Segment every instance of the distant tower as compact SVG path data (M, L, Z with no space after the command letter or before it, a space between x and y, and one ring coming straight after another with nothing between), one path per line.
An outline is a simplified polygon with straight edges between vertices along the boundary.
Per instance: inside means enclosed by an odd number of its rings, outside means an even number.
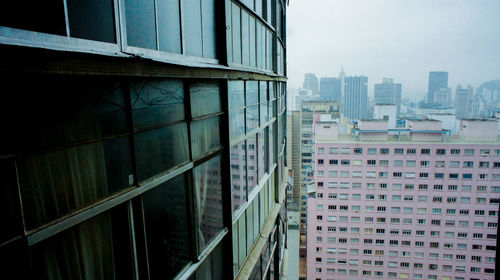
M345 73L343 67L343 65L342 64L341 71L339 74L339 78L341 82L341 95L340 100L343 100L343 98L345 94Z
M427 102L430 103L435 103L434 96L435 96L435 92L443 88L448 88L448 72L440 71L435 71L433 72L429 72L428 89Z
M341 101L342 93L341 89L342 87L342 83L340 78L334 78L326 77L320 79L320 99L326 101L335 101L340 103Z
M361 119L367 117L368 104L368 96L367 92L368 82L368 77L364 76L357 77L345 77L345 92L342 105L343 109L343 113L346 118L355 119Z
M470 117L471 109L471 104L473 97L473 89L470 85L466 88L462 88L462 86L458 85L456 89L455 98L455 104L456 118L459 119L466 119Z
M306 73L304 77L303 88L311 90L314 98L319 94L319 90L318 79L314 73Z
M374 96L375 100L375 104L382 104L386 105L393 104L397 106L397 111L396 115L398 118L400 114L401 96L401 90L402 86L401 83L393 83L393 78L383 78L382 84L375 84Z

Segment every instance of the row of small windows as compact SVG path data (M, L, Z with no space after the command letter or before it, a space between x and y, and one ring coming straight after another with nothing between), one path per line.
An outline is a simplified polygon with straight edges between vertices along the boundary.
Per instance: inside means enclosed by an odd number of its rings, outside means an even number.
M363 155L363 148L342 148L332 147L328 149L330 154L344 154ZM365 154L372 155L386 155L390 154L390 148L367 148L367 153ZM475 154L475 149L464 149L462 154L462 149L449 149L449 154L453 155L464 155L471 156ZM447 149L438 148L434 150L434 155L447 155ZM397 155L405 154L405 148L393 148L393 154ZM431 149L427 148L423 148L419 150L421 155L431 155L432 153ZM479 155L485 156L491 154L491 149L479 149ZM415 155L417 154L417 149L413 148L406 149L406 154ZM318 147L318 153L321 154L325 153L325 147ZM493 153L495 155L500 155L500 149L495 149Z
M361 200L372 201L374 200L385 201L389 200L388 195L384 194L365 194L363 200L361 194L335 193L328 193L328 199L351 200L357 201ZM428 196L424 196L404 195L394 194L390 196L391 201L405 201L409 202L414 201L423 202L427 202L429 197ZM459 202L465 204L471 204L471 197L446 197L446 203L455 203ZM477 197L475 200L476 204L485 204L488 198L484 197ZM444 201L442 196L432 196L432 202L436 202L440 203ZM315 195L318 199L322 199L325 193L319 192ZM490 203L497 203L498 200L493 199L493 201L490 197Z
M475 227L482 227L486 226L489 228L498 228L498 223L495 218L495 222L475 221L473 225ZM410 218L390 218L390 224L401 224L401 219L403 224L407 224L409 225L413 224L414 219ZM327 216L327 222L347 222L350 218L347 216L332 216L331 215ZM454 227L456 224L456 220L445 220L444 225L447 227ZM426 225L428 219L419 218L415 220L415 224L420 225ZM438 219L431 219L431 225L435 226L439 226L443 224L442 220ZM469 221L463 221L461 220L457 222L459 227L469 227ZM383 217L377 217L376 222L380 224L384 224L387 222L387 218ZM361 218L357 216L352 216L354 217L350 217L351 222L360 222ZM365 223L374 223L374 217L365 217ZM323 221L323 215L316 215L316 220ZM347 227L341 227L341 232L347 232ZM358 230L356 231L352 230L351 232L355 233L359 233L359 228L353 228ZM365 229L365 233L371 233L369 229ZM331 228L329 225L328 229L332 228L336 232L336 228L332 226ZM336 209L336 205L329 205L329 209L331 206ZM377 233L385 234L385 230ZM319 226L319 230L321 230L322 226ZM408 211L408 213L412 213L412 211ZM345 208L349 208L346 205ZM397 211L392 213L398 213ZM384 211L378 211L381 212L386 212Z
M440 231L428 231L427 234L428 236L433 237L438 237L443 236L447 238L468 238L468 232L460 232L456 233L453 231L445 231L442 236ZM392 236L402 235L405 236L412 236L413 232L411 229L390 229L388 233ZM496 234L473 233L471 238L478 239L485 239L496 240L497 236ZM414 235L422 237L422 236L426 236L426 230L415 230ZM375 230L377 235L384 234L387 232L385 228L379 228ZM482 250L484 245L477 244L473 244L472 247L473 250ZM359 238L350 238L350 244L359 244ZM328 243L337 243L337 238L335 237L328 237ZM336 232L338 227L332 226L328 226L328 232ZM356 227L351 227L351 233L359 233L360 228ZM364 244L373 244L373 239L364 239ZM365 228L365 233L370 234L374 233L372 228ZM399 240L393 240L388 243L391 245L398 245ZM339 243L347 243L347 239L342 237L343 241L339 238ZM321 236L317 236L316 239L317 242L322 242L323 240ZM373 217L366 217L371 218L371 222L373 222Z
M326 275L331 274L355 276L359 276L359 270L351 269L348 270L340 268L326 268ZM495 274L495 268L487 268L471 267L469 272L476 273L484 272L486 274ZM398 263L396 262L389 262L387 267L392 268L410 268L409 263L405 262ZM453 266L449 265L442 265L441 271L446 272L453 272ZM466 273L466 267L457 265L455 268L454 272L461 273ZM398 278L398 272L387 272L387 278ZM399 272L399 279L409 279L410 275L409 273L405 273ZM424 279L423 274L417 273L412 273L412 279ZM330 259L330 263L347 264L347 260L344 259L340 259L336 261ZM373 276L382 278L384 275L384 271L374 271ZM362 276L367 277L372 276L372 271L362 270ZM429 264L428 266L429 270L439 270L437 264ZM349 260L349 265L355 266L358 265L359 260ZM413 268L422 269L424 268L423 264L415 263ZM324 273L323 269L316 266L315 271L317 274ZM446 280L452 280L452 276L442 276L439 279ZM428 275L428 279L438 279L438 276L436 275ZM375 266L383 266L382 261L375 261ZM467 278L461 277L454 277L453 280L464 280ZM470 278L470 280L474 280L477 278ZM316 278L316 280L321 280L321 278Z
M358 248L341 248L327 247L325 251L328 254L337 254L341 255L345 254L356 255L362 254L367 255L385 256L385 250L376 250L364 247L367 245L373 244L373 239L365 239L365 241L371 241L363 243L365 244L361 252ZM407 251L403 251L398 254L398 251L388 251L388 257L411 257L411 252ZM407 240L402 240L402 246L425 247L425 241L415 241L413 246L411 241ZM473 262L481 262L481 256L471 255L469 260ZM438 242L429 242L429 248L440 248L440 243ZM492 252L496 252L496 246L492 245L487 245L485 250ZM437 253L429 253L428 259L439 259L439 254ZM462 260L468 259L467 255L456 254L455 259ZM325 248L317 245L315 248L316 253L323 253ZM414 252L414 258L424 258L424 254L420 252ZM453 249L455 243L444 243L444 248ZM457 249L467 250L467 244L457 244ZM444 253L442 259L453 259L453 255ZM375 243L378 245L384 245L385 240L381 239L377 239ZM398 240L392 240L392 242L396 242ZM338 242L341 243L348 243L346 242ZM481 252L475 252L476 254Z
M480 168L500 168L500 161L496 162L484 161L479 161L475 167L474 161L463 161L462 167L467 168L479 167ZM334 159L329 159L328 162L329 165L336 165L349 166L352 161L352 166L362 166L362 160L356 160L340 159L342 160ZM404 160L393 160L392 167L417 167L417 160L406 160L406 164ZM459 161L448 161L448 167L453 168L457 168L461 166ZM377 166L377 160L373 159L368 159L370 160L366 160L366 166ZM434 161L434 167L446 167L446 161ZM422 167L431 167L431 161L423 160L418 164ZM379 160L379 167L389 167L389 160ZM324 165L326 160L322 159L318 159L317 161L318 165ZM312 156L312 153L303 153L302 156Z
M391 187L392 190L401 190L403 189L407 191L418 190L424 191L431 189L428 184L418 184L417 186L414 184L401 184L392 184ZM328 189L329 188L337 189L335 188L348 189L350 188L355 189L362 189L362 183L336 182L327 182ZM447 189L449 191L456 191L459 189L458 185L448 185L447 188L440 184L436 184L432 186L433 190L440 191ZM469 192L473 189L471 185L461 185L460 190L464 192ZM500 193L500 186L489 186L489 192L494 193ZM476 192L488 192L488 186L480 186L475 187ZM389 185L386 183L378 183L378 189L383 190L387 190ZM365 183L365 189L376 189L376 184L374 183ZM317 182L318 189L322 189L325 182Z
M390 208L386 206L375 206L365 205L364 208L364 212L387 212L389 208L391 213L405 213L409 214L414 213L414 207L405 207L391 206ZM361 212L361 205L350 205L351 211ZM477 216L485 216L486 210L474 210L474 214ZM338 205L338 209L341 211L349 211L349 205ZM417 208L416 213L421 214L427 214L427 208ZM432 214L442 214L442 209L440 208L432 208ZM454 209L446 209L446 215L455 215L457 211ZM461 209L458 211L460 215L469 215L469 209ZM488 213L489 216L498 216L498 211L494 210L489 210ZM337 210L337 205L333 204L328 204L328 210ZM323 204L316 204L316 210L323 210ZM457 198L451 198L450 201L453 201Z
M400 178L413 179L417 178L424 179L428 178L441 179L458 179L473 180L473 173L449 173L445 177L445 173L411 172L392 172L392 178ZM333 178L339 177L344 178L363 178L363 171L328 171L328 177ZM366 171L364 178L389 178L389 172L383 171L378 172L372 171ZM477 175L477 179L482 180L500 180L500 174L491 174L481 173ZM317 170L317 177L325 177L325 171L323 170ZM435 176L430 176L433 174Z

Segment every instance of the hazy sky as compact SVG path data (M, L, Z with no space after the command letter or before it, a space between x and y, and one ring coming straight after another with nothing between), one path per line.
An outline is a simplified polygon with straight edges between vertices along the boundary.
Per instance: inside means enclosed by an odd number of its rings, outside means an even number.
M287 12L287 54L289 85L294 88L301 87L305 72L316 73L319 77L332 76L337 77L343 63L346 75L368 75L369 85L369 95L373 96L373 84L381 82L383 77L392 77L396 82L402 82L403 96L418 100L427 93L428 71L444 70L449 72L449 86L454 89L459 83L477 86L482 82L494 79L500 79L500 0L291 0Z

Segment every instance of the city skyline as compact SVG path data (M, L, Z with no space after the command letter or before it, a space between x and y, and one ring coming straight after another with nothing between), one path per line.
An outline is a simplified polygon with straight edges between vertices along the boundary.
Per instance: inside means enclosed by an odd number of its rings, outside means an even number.
M427 80L429 71L449 71L449 87L454 88L459 84L470 84L477 88L483 82L500 78L499 58L500 32L496 27L500 25L500 19L494 15L500 13L500 1L484 1L479 4L471 2L441 1L437 2L425 1L414 2L378 1L363 2L359 1L342 2L338 1L299 1L294 2L288 10L287 39L290 46L288 50L289 87L294 88L300 87L305 72L315 73L320 77L336 77L343 64L347 75L369 76L368 95L373 96L373 84L385 77L391 77L402 83L403 98L410 98L415 101L422 99L427 93ZM319 33L329 35L318 37ZM310 32L314 26L315 32Z

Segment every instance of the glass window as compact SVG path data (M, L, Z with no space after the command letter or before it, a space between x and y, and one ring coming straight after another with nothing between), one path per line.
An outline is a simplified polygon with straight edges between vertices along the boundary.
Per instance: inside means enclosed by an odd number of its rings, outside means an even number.
M187 126L184 122L179 124L139 133L135 135L135 143L137 163L137 168L138 180L141 181L159 173L170 169L183 163L189 161L188 143Z
M191 238L190 223L187 200L185 175L182 174L145 193L143 197L144 220L146 237L147 242L149 270L152 278L173 278L190 260L190 247L192 243Z
M155 1L149 0L125 0L126 29L127 31L127 44L130 46L152 49L156 49L156 27L155 18L156 20L155 11Z
M69 22L69 26L71 37L93 40L112 43L116 43L115 32L113 0L107 0L103 1L99 0L82 1L74 0L68 0L67 5Z
M241 12L241 33L242 55L242 64L246 65L250 65L250 39L249 24L250 26L249 20L251 16L246 12L243 9Z
M199 57L203 56L202 37L202 28L201 5L200 0L184 0L182 3L183 25L183 39L185 43L185 54Z
M199 243L199 252L204 249L215 236L222 230L223 226L221 179L221 161L220 156L218 156L198 166L193 169L193 176L195 199L195 213L197 221L197 236Z
M19 162L19 173L26 227L31 229L55 219L76 209L86 206L133 184L133 175L131 157L130 153L125 152L131 150L129 138L123 137L117 139L83 145L34 156Z
M247 163L247 171L248 193L250 194L253 190L258 184L257 167L257 140L256 135L249 137L246 141Z
M66 30L64 8L62 1L53 1L49 2L43 1L32 1L28 3L20 1L6 1L2 3L2 9L0 9L0 25L33 31L66 36Z
M243 265L245 259L247 254L246 239L246 216L242 214L238 221L238 248L239 254L238 252L239 257L239 261L240 265Z
M0 233L0 244L18 235L22 234L23 227L22 223L21 210L19 200L18 187L14 160L1 160L0 165L0 220L4 225ZM1 250L5 250L3 246Z
M192 122L190 127L191 131L191 140L192 156L194 160L221 146L220 143L220 116L194 121Z
M184 119L184 89L181 80L149 80L147 81L139 81L131 83L131 102L134 128L146 128L166 124Z
M216 58L217 56L216 24L215 0L202 0L202 19L203 41L203 57L208 58ZM169 2L176 2L174 1L166 1Z
M158 0L156 3L157 6L158 32L159 50L174 53L181 53L181 33L180 22L179 1Z
M202 82L200 83L194 83L190 85L190 93L191 113L193 118L210 114L216 113L221 111L220 98L219 83L206 83Z
M265 133L259 131L258 136L258 179L261 180L266 172L268 172L268 162L269 164L268 157L267 148L268 138Z
M231 155L230 168L231 179L232 201L232 206L233 212L240 208L244 203L247 199L246 192L247 191L246 186L247 186L246 181L246 149L245 142L243 142L238 144L231 147L230 151Z
M133 263L131 254L132 250L130 242L131 238L128 219L127 209L122 205L88 220L30 247L33 272L40 279L133 279Z
M232 3L231 7L231 13L232 47L232 52L233 56L232 58L232 62L240 64L242 63L241 42L241 10L239 6L234 3Z
M254 129L256 129L259 125L259 105L254 105L256 106L247 107L246 110L246 131L247 133Z

